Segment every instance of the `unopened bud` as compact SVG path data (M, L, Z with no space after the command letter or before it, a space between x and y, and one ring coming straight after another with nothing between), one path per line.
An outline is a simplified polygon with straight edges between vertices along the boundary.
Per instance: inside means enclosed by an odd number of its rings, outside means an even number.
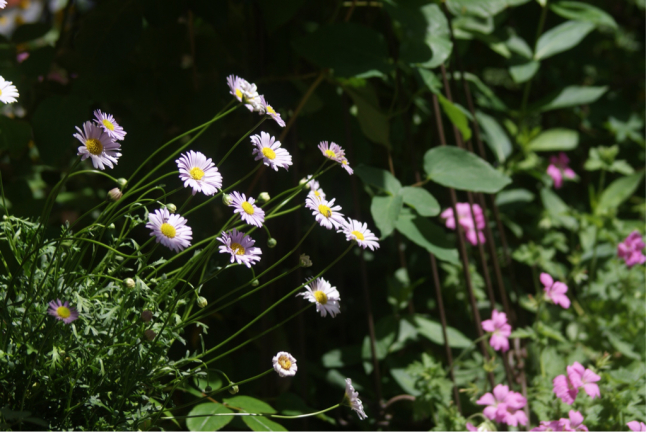
M274 248L277 244L277 241L273 238L269 238L267 242L267 246L270 248Z
M232 200L231 196L227 194L223 194L222 196L222 200L223 204L228 206L231 205L232 201Z
M118 188L112 188L108 193L109 198L113 201L118 201L122 196L123 195L120 189Z
M309 179L307 178L303 178L299 181L299 185L301 185L301 186L307 183Z
M149 322L152 320L153 316L153 315L152 311L148 310L144 310L141 314L141 320L144 322Z
M127 288L134 288L136 284L135 285L135 281L131 278L126 278L124 281L125 284Z
M299 262L301 267L310 267L313 265L311 260L309 256L305 254L301 254L299 258Z
M251 284L253 287L257 287L259 284L259 283L258 279L254 279Z
M108 229L112 230L116 229L116 227L114 223L110 223L112 224L108 225Z
M265 192L261 192L263 193L260 193L257 199L257 202L261 203L261 204L266 202L270 200L270 196L269 193Z
M145 337L150 341L154 340L156 336L156 334L153 330L149 329L144 332Z
M128 184L128 181L124 178L121 178L117 179L117 182L120 187L123 188Z
M197 303L198 307L203 308L207 306L208 304L208 302L206 298L202 296L200 296L199 298L198 296Z
M177 211L177 207L174 204L170 203L166 205L166 207L171 214L173 214Z
M239 391L239 387L236 385L234 385L228 389L229 393L234 395L238 393Z

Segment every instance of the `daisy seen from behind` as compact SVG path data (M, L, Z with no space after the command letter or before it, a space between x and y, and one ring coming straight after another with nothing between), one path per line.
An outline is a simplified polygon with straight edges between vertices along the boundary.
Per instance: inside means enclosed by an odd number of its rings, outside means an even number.
M231 204L229 205L235 208L234 213L238 213L243 221L249 224L261 228L264 221L265 214L264 210L258 207L254 204L255 200L251 197L247 198L244 193L240 193L235 191L230 194Z
M100 126L114 141L120 141L124 139L126 134L127 134L121 126L119 125L111 114L105 113L100 110L95 110L94 112L95 120L96 124Z
M72 135L84 145L79 147L77 155L81 156L82 161L91 157L93 166L98 169L104 170L106 166L113 168L117 164L118 158L122 155L119 151L121 148L120 144L116 142L100 127L90 121L83 123L83 131L78 127L76 127L78 133Z
M338 232L341 232L346 235L346 240L351 241L356 241L358 245L364 249L368 248L372 251L379 248L378 238L367 228L367 223L362 223L349 217L344 223L342 227Z
M227 253L231 254L231 264L235 261L239 264L243 264L250 268L252 264L254 264L262 258L260 256L262 253L261 249L253 246L256 242L250 236L234 228L230 232L224 233L217 240L224 244L218 248L221 253Z
M153 231L149 234L156 237L156 242L161 244L176 252L180 251L191 245L192 235L192 229L186 225L187 220L179 215L170 213L167 208L156 209L155 212L149 214L149 221L145 226Z
M344 402L347 403L350 408L356 412L360 420L363 420L368 417L365 413L363 407L362 401L358 397L359 395L352 385L352 380L349 378L347 378L344 398Z
M338 163L342 163L342 161L345 157L345 151L337 144L333 142L329 143L326 141L322 141L318 147L323 155L325 157Z
M3 77L0 76L0 101L6 104L12 103L16 102L19 95L17 88L13 85L11 81L5 81Z
M324 317L329 313L334 318L340 311L340 295L336 287L332 287L329 282L322 278L315 279L309 279L309 283L306 287L306 292L299 293L297 296L302 296L311 303L316 303L316 310Z
M260 102L260 112L271 117L280 127L285 127L285 123L282 119L280 114L275 111L272 106L267 103L265 98L262 94L259 98Z
M316 220L320 225L328 229L340 229L345 222L343 215L339 212L342 206L334 205L335 198L329 201L322 197L317 197L314 192L311 192L306 199L306 208L310 209Z
M292 165L292 157L287 150L281 147L281 143L272 136L265 132L261 132L260 135L255 135L251 136L251 140L255 147L252 154L256 156L254 160L263 160L264 165L268 166L276 171L280 168L288 169L289 166Z
M73 307L69 306L69 301L62 302L59 298L58 300L49 302L48 314L49 314L57 319L62 321L66 324L70 323L79 318L79 312Z
M182 155L176 161L179 171L180 178L184 183L184 187L191 187L193 196L198 192L201 192L208 196L214 195L218 190L222 188L222 177L211 158L207 159L205 155L199 152L191 151Z
M297 369L296 359L290 354L286 352L278 352L272 359L273 369L278 373L280 377L294 376L296 374L298 367Z
M227 76L227 82L230 89L230 93L239 101L244 104L251 111L260 111L260 99L258 94L256 85L250 83L244 79L234 75Z

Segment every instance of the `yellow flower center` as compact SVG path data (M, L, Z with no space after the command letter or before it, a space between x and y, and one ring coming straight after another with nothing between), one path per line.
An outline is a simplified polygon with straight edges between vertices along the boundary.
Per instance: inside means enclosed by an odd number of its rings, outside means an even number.
M253 215L254 213L255 212L253 207L249 202L245 201L246 202L243 202L241 206L246 213L250 215Z
M60 317L64 319L70 317L71 313L70 309L64 306L59 306L56 311L56 312L58 315Z
M189 175L195 180L200 180L204 175L204 171L198 167L194 167L190 170Z
M267 158L271 160L273 160L276 158L276 154L275 153L272 149L268 147L264 147L262 150L263 155Z
M231 244L231 248L236 255L244 255L245 253L245 248L240 244L235 242Z
M241 101L243 97L243 95L240 89L235 89L235 93L236 97L240 99Z
M176 236L176 229L171 225L167 223L163 223L161 226L161 233L165 236L172 239Z
M103 125L111 131L114 131L115 127L113 123L106 119L103 119L102 122Z
M345 165L349 164L348 163L348 161L344 159L343 161L342 159L342 164Z
M266 104L266 109L267 113L275 115L276 114L277 114L276 112L271 106L267 105Z
M313 294L315 298L318 303L324 305L327 303L328 299L327 295L322 291L315 291Z
M332 212L330 208L328 206L321 204L318 207L319 212L323 215L328 218L332 216Z
M330 149L329 149L325 151L326 156L330 158L336 158L336 154Z
M289 370L291 367L292 363L288 357L284 355L283 355L279 357L278 362L281 367L286 370Z
M320 197L321 196L319 191L317 189L316 191L315 189L314 194L316 197Z
M94 138L91 138L87 140L85 144L87 149L91 154L96 155L100 155L103 151L103 147L102 143L98 140Z
M0 97L2 94L2 89L0 89Z
M355 236L357 240L364 240L364 235L360 232L355 230L350 233Z

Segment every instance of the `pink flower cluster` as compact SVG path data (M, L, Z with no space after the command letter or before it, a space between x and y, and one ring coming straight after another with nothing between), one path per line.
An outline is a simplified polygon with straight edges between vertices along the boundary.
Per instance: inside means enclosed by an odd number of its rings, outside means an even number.
M473 204L473 217L469 203L457 203L456 206L459 222L465 232L467 240L473 245L476 246L479 240L481 244L485 244L485 237L482 231L485 227L485 220L482 208L477 204ZM448 208L441 213L440 217L446 220L446 227L453 230L457 229L453 209L454 208Z
M584 417L579 411L569 410L569 419L562 418L557 421L542 421L538 427L531 429L531 431L588 431L588 428L582 424Z
M489 342L493 349L497 351L501 350L505 352L509 350L509 343L508 339L511 334L512 330L511 326L507 322L507 318L505 313L493 310L491 319L482 321L482 327L484 331L493 333Z
M547 169L547 173L553 180L555 189L561 189L563 182L563 177L570 179L574 179L576 176L575 172L570 168L568 166L569 162L569 158L562 151L558 156L554 156L550 157L550 164Z
M528 421L526 414L522 409L527 403L527 399L517 392L509 390L508 386L499 384L493 389L493 393L485 393L476 403L479 405L488 405L483 411L483 415L487 418L500 423L504 423L511 426L526 425Z
M599 376L589 369L585 369L580 363L574 361L573 365L567 366L567 375L559 375L553 379L553 390L556 396L568 405L572 405L578 394L579 389L583 388L588 395L592 398L600 397L600 390L596 382L600 380Z
M635 420L635 421L628 422L627 425L631 431L636 431L634 432L641 431L646 431L646 425L644 422L640 422Z
M568 309L570 305L570 300L565 294L568 290L568 286L561 282L554 282L553 278L549 274L545 273L541 273L540 278L541 283L544 285L545 297L550 301L557 305L561 305L564 309Z
M642 252L645 246L645 244L639 231L635 230L622 242L617 247L617 254L619 258L623 258L627 266L631 267L637 264L642 264L646 261L646 257Z

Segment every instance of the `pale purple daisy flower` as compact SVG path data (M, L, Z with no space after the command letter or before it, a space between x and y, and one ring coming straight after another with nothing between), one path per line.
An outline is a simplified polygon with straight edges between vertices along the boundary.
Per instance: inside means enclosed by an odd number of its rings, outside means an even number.
M629 422L625 425L627 425L631 431L636 431L634 432L641 431L646 431L646 425L644 422L640 422L636 420L634 421Z
M0 76L0 101L6 104L16 102L19 95L17 88L13 85L11 81L5 81L3 77Z
M316 310L324 317L329 313L334 318L336 314L340 313L340 295L337 289L324 279L322 278L308 280L309 284L305 287L307 291L302 293L296 294L302 296L311 303L316 303Z
M167 208L156 209L155 212L149 214L149 221L145 226L152 230L151 236L155 236L157 243L161 243L172 250L178 252L190 246L192 238L192 229L186 225L187 220L176 214L170 214Z
M306 208L310 209L315 217L317 222L322 226L328 229L336 228L337 229L341 228L345 221L343 215L339 211L341 210L341 206L334 206L335 199L328 201L324 198L317 198L312 191L310 193L306 199Z
M0 0L0 9L4 9L7 5L7 1L5 0Z
M78 154L83 161L89 157L92 159L92 163L94 167L99 169L104 170L106 166L113 168L121 154L119 151L121 148L120 144L116 142L100 127L89 121L83 123L83 132L80 128L76 127L78 133L72 135L76 138L84 145L78 148Z
M95 122L115 141L120 141L124 139L126 134L123 128L119 125L111 114L104 113L100 110L95 110L94 113L95 118Z
M327 141L322 141L318 147L323 155L327 158L340 164L342 164L343 159L345 159L345 151L337 144L332 141L329 145Z
M344 381L346 381L346 387L345 392L344 399L351 408L353 410L358 414L360 420L363 420L368 417L365 413L363 407L362 401L358 398L359 394L354 388L352 384L352 379L348 378Z
M254 247L255 241L249 236L242 232L237 231L237 229L232 229L229 233L224 233L217 240L224 244L218 248L221 253L231 253L231 263L235 261L239 264L244 264L249 268L258 261L260 260L262 252L260 248Z
M63 303L60 299L56 299L58 300L49 302L48 313L58 319L63 321L64 323L68 324L77 319L78 319L79 315L78 311L73 307L70 306L68 300Z
M568 290L568 286L561 282L554 282L553 278L549 274L545 273L541 273L540 278L541 283L544 285L545 297L552 302L557 305L559 305L565 309L568 309L570 305L570 300L565 294Z
M263 114L268 115L280 125L278 126L285 127L285 123L282 119L280 114L275 111L272 106L269 105L262 94L260 97L260 105L261 109L260 113Z
M251 141L256 147L251 154L256 155L255 160L262 160L265 165L270 167L277 171L279 167L287 170L290 165L292 165L292 157L287 150L281 147L281 142L274 140L276 138L262 131L261 134L251 136Z
M242 221L260 228L264 221L265 213L263 209L254 204L255 201L252 197L246 198L245 194L234 191L230 195L231 202L230 206L235 207L234 213L240 214Z
M308 194L308 196L312 196L318 199L324 198L327 196L324 192L320 187L319 181L312 179L312 175L308 175L307 178L301 180L301 184L305 184L305 187L311 191Z
M186 154L181 155L176 161L179 171L181 180L184 181L184 187L192 187L194 196L197 192L201 192L208 196L213 195L222 187L222 177L211 158L207 159L205 155L199 152L195 152L191 150Z
M341 166L347 173L351 175L353 174L353 170L350 166L348 161L347 158L343 157L341 161Z
M230 92L236 99L244 104L251 111L256 111L260 112L261 107L260 102L260 98L258 94L256 85L248 82L242 78L234 75L227 76L227 82L230 88Z
M505 352L509 350L509 343L508 339L511 334L512 328L507 322L507 318L505 312L498 312L497 310L493 310L491 319L482 321L481 325L484 331L492 333L489 343L494 350L501 350Z
M273 369L278 373L280 377L294 376L298 369L296 364L297 360L288 352L278 352L272 359Z
M364 249L368 248L372 251L379 248L378 238L369 230L367 228L367 224L349 218L344 223L341 230L337 231L346 235L346 240L351 241L356 241L358 245Z

